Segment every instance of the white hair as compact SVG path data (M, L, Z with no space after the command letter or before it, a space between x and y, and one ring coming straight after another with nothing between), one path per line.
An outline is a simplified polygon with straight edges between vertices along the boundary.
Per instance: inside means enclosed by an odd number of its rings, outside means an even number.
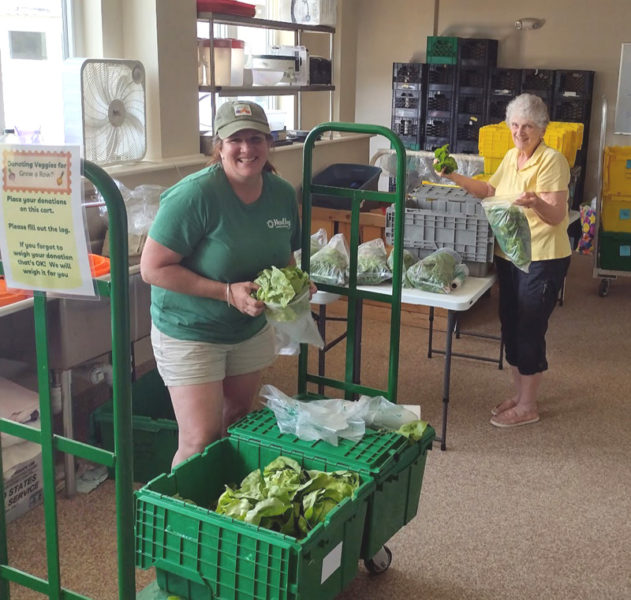
M506 123L510 128L512 119L518 115L532 122L541 129L545 130L550 120L548 110L543 100L537 95L527 93L523 93L511 100L506 108Z

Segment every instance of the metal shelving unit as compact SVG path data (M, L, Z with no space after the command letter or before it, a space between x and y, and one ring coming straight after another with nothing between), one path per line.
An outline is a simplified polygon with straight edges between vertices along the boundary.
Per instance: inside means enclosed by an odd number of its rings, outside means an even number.
M199 92L204 92L209 94L211 104L212 124L214 130L214 119L217 106L216 97L261 96L270 96L293 95L295 99L295 113L297 117L297 129L301 129L301 94L307 92L329 92L329 121L333 117L333 93L335 86L322 84L297 86L286 85L266 86L215 86L214 51L213 44L210 44L210 85L199 85ZM311 32L329 35L329 56L333 63L333 36L335 32L335 27L324 25L308 25L289 22L222 14L209 12L198 12L197 21L207 21L209 26L209 39L214 39L214 25L218 24L294 32L294 45L302 45L302 32Z
M602 268L600 262L600 243L599 239L601 231L601 221L603 198L603 163L605 154L606 138L606 130L608 106L605 98L603 96L601 110L601 125L599 145L599 159L597 175L598 181L598 190L596 214L595 235L593 246L593 251L594 261L592 274L594 278L599 279L598 290L599 296L606 297L609 292L610 283L619 276L631 276L631 271L608 269Z

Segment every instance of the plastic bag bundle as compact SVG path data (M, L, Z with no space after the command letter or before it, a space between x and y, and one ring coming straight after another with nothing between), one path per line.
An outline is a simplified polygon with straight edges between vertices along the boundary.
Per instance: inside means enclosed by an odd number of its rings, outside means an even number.
M343 286L348 283L349 258L349 251L343 234L340 233L333 236L329 242L320 250L311 256L310 267L310 278L316 283Z
M119 181L115 181L124 201L127 215L128 229L128 256L139 256L144 246L148 231L158 211L161 193L168 188L156 185L141 185L131 190ZM110 257L109 240L109 231L106 233L101 254L106 257ZM108 220L107 209L104 205L99 209L103 218ZM98 190L97 197L104 202Z
M418 420L417 416L406 408L391 402L382 396L371 397L362 395L357 402L341 399L326 399L303 402L290 397L271 385L263 385L259 395L266 399L266 405L274 412L280 432L295 435L304 441L324 440L337 447L339 438L343 438L358 442L363 436L367 427L395 430L408 423Z
M408 288L413 287L409 281L407 274L407 270L419 261L418 257L413 254L407 249L403 249L402 257L403 261L402 270L402 286ZM392 249L387 259L387 265L390 270L393 271L394 265L394 258L393 253L394 249Z
M415 288L436 293L449 293L454 289L453 285L455 280L459 278L463 281L469 270L457 269L462 262L460 255L456 252L447 248L441 248L422 259L417 263L408 269L407 276L411 284Z
M307 287L286 305L266 302L265 307L265 313L267 320L275 330L276 338L276 354L291 355L299 353L299 344L304 343L316 346L320 349L324 348L324 343L312 315L310 305L309 288Z
M310 236L310 258L315 254L327 244L328 238L327 232L324 228L320 228L318 231ZM295 259L297 267L301 267L301 262L302 250L299 249L294 252Z
M482 200L482 205L497 242L503 252L512 263L524 272L528 272L531 261L531 239L529 223L522 207L512 203L517 199L518 195L494 196Z
M377 285L392 278L392 274L387 264L387 255L384 242L382 238L377 238L358 245L357 264L357 283L360 285Z

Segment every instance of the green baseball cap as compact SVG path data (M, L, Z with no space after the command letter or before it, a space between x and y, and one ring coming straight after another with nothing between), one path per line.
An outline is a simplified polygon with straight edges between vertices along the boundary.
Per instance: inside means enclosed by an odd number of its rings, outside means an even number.
M244 129L251 129L270 135L270 127L264 109L259 105L253 102L237 100L226 102L218 108L215 118L215 129L216 133L220 139L225 139L237 132Z

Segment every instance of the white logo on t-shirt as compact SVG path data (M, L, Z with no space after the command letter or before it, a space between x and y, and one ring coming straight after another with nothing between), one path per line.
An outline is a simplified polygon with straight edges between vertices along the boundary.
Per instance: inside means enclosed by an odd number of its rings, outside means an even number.
M267 225L269 229L288 229L292 226L290 220L285 217L281 219L267 219Z

